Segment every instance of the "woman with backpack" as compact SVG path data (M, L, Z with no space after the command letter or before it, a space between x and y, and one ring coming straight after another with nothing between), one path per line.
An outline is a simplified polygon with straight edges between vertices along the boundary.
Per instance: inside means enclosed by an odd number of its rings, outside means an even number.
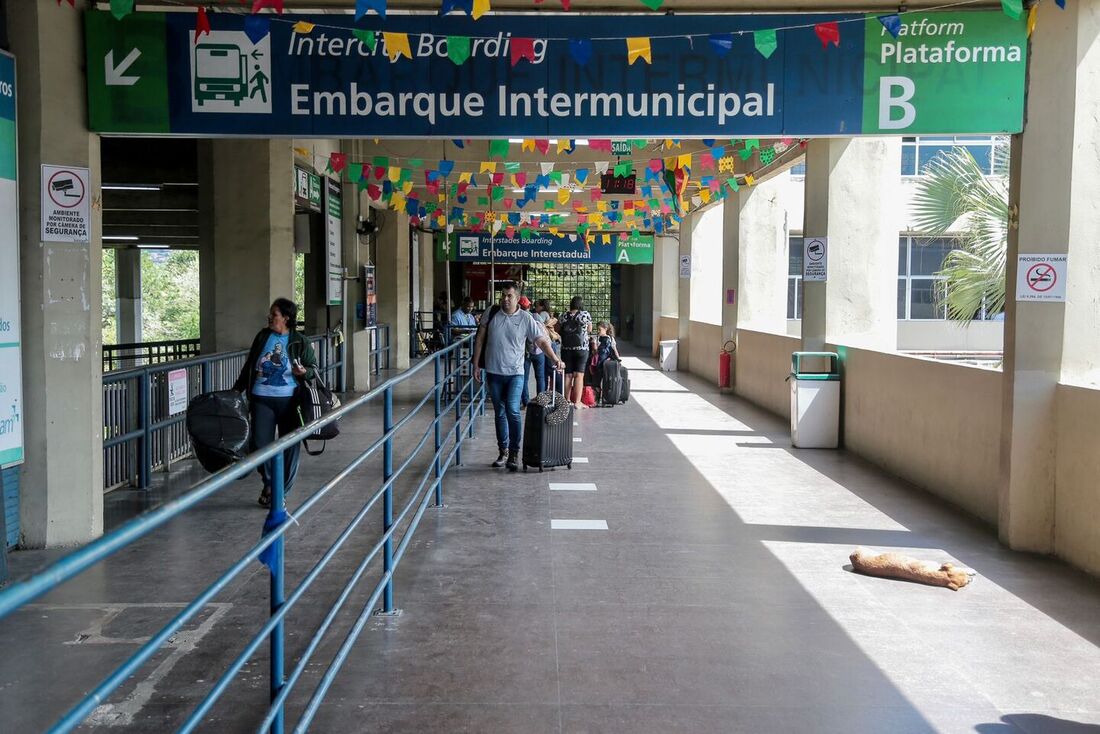
M568 312L562 315L558 321L557 330L561 338L561 358L565 365L565 397L578 409L584 407L582 401L585 371L588 363L592 321L591 315L584 309L583 299L579 296L574 296L571 300Z

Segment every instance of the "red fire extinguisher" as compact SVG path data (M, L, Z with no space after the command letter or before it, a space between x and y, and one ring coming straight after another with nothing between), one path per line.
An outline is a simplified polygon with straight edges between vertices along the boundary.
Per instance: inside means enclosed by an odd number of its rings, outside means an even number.
M732 340L727 340L723 346L720 354L719 369L719 388L731 388L731 373L732 357L736 349L736 343Z

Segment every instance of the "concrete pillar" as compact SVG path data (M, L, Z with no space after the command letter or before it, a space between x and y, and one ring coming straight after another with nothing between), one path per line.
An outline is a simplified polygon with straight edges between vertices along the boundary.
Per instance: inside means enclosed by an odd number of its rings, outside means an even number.
M658 235L655 239L654 265L652 271L652 334L651 341L652 353L656 357L659 340L673 337L673 335L661 332L661 317L675 317L678 311L679 293L678 267L679 245L676 239Z
M633 265L634 277L634 323L633 344L640 349L649 350L653 348L653 325L655 301L654 280L654 273L659 269L656 265ZM654 259L657 264L657 252L654 252Z
M378 293L378 317L380 323L389 325L391 344L391 367L400 370L408 368L410 361L409 353L410 327L410 229L408 215L387 210L383 219L383 226L377 237L377 251L376 258Z
M444 283L439 289L435 289L435 283L434 274L435 270L434 255L434 235L430 232L417 232L418 250L418 266L417 270L418 288L418 311L431 311L435 300L435 290L442 290L446 287ZM456 298L457 294L452 293L452 300L461 300Z
M690 371L689 351L691 288L691 278L679 278L679 269L677 265L676 280L677 290L678 337L679 341L677 362L679 371ZM693 230L697 218L697 214L690 214L683 217L679 230L679 238L678 259L686 256L690 258L692 254Z
M135 247L115 249L116 282L116 304L117 332L116 336L118 344L137 343L142 342L142 291L141 250ZM103 296L109 298L110 293Z
M359 322L356 315L357 305L363 302L362 260L360 252L359 237L356 231L358 208L358 185L345 181L342 186L343 217L342 230L343 261L348 278L355 278L345 282L345 303L342 309L338 309L343 323L342 329L345 339L344 355L347 362L345 390L355 390L356 357L352 342ZM357 155L353 147L351 153Z
M204 351L222 351L247 348L258 329L266 324L266 313L272 301L279 297L294 298L293 201L293 156L290 139L236 139L201 141L199 145L199 170L201 206L209 209L207 225L199 227L211 244L200 252L200 273L203 309L208 319L200 319Z
M737 193L727 197L724 204L723 299L723 337L734 340L739 326L769 333L782 334L786 333L786 291L788 264L788 234L787 215L780 199L781 189L785 174L751 187L742 187ZM728 297L730 290L734 291L733 304Z
M806 159L804 237L828 237L828 282L804 282L804 303L802 323L802 342L804 351L820 351L826 343L848 345L884 351L895 351L897 342L896 304L898 235L902 218L900 207L900 138L816 139L808 143Z
M22 334L26 460L21 475L21 520L24 546L35 548L79 544L98 537L103 531L102 468L101 300L102 220L97 202L101 184L99 138L86 130L83 18L66 5L59 8L53 0L30 0L6 5L12 51L17 58ZM41 242L40 166L44 164L80 166L90 168L91 223L90 244Z
M1090 386L1100 385L1100 335L1095 327L1100 318L1100 253L1095 246L1095 234L1100 228L1100 121L1095 113L1100 104L1100 2L1068 3L1064 11L1043 13L1032 38L1026 132L1013 140L1010 200L1019 207L1019 228L1009 228L1007 264L1001 490L999 500L999 529L1001 540L1014 549L1041 552L1054 551L1056 430L1056 392L1059 381ZM1027 254L1068 254L1067 303L1016 302L1017 254Z

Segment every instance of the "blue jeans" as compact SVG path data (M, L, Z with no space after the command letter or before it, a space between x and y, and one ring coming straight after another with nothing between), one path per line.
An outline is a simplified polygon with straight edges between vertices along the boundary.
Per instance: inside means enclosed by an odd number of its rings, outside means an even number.
M523 393L521 404L526 405L530 400L529 382L528 377L532 368L534 372L536 389L536 393L546 390L546 356L540 352L536 355L528 354L525 359L525 368L523 384Z
M494 410L497 441L500 450L519 451L522 433L520 402L525 375L500 375L486 372L486 382Z

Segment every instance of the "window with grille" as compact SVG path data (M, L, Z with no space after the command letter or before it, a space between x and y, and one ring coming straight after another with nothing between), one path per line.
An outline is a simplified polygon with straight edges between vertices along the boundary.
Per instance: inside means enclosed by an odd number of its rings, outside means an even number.
M581 296L594 321L611 319L611 264L564 264L533 264L528 266L524 294L533 302L540 299L548 299L551 311L556 313L566 311L573 296Z

